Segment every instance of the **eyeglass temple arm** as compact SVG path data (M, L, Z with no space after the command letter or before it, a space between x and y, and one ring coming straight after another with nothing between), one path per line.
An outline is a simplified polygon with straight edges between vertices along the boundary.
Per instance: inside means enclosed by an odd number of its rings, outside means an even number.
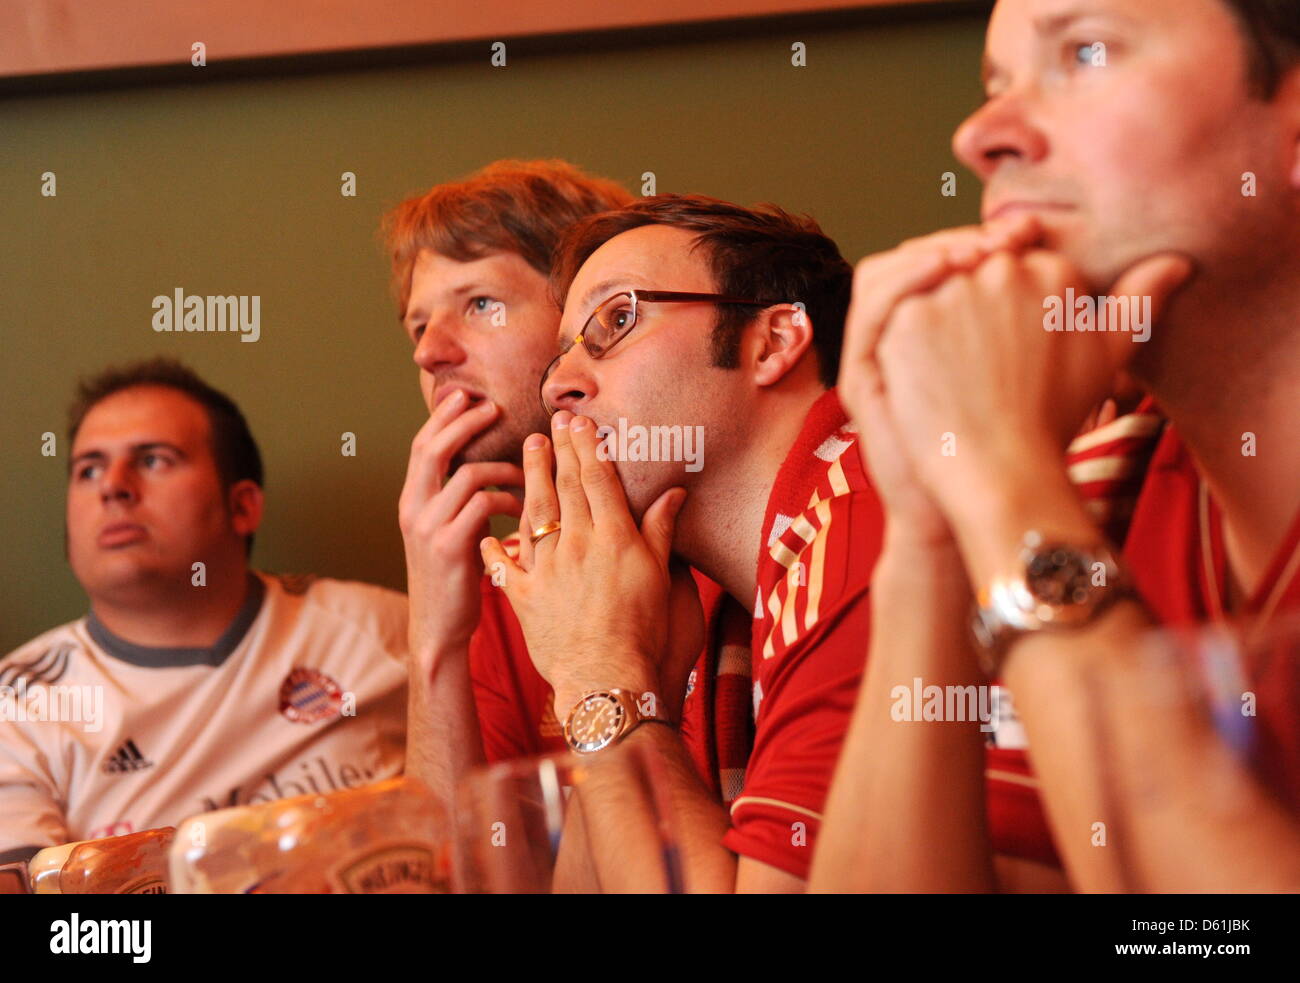
M710 293L665 291L631 291L637 298L653 302L692 301L706 301L718 303L740 304L750 306L769 306L776 302L734 297Z

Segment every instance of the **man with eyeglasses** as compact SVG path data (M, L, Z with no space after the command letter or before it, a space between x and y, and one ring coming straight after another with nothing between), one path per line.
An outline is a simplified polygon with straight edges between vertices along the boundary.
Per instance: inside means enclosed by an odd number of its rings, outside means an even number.
M582 218L623 205L632 198L614 183L587 175L562 161L505 161L401 203L388 220L388 238L404 328L411 340L430 417L415 438L398 512L406 548L410 609L411 676L407 770L453 804L458 783L473 766L565 750L567 744L548 683L538 675L502 585L502 568L484 567L476 547L492 514L519 515L520 505L509 489L522 486L521 444L528 431L545 426L546 417L536 398L537 381L555 350L560 313L546 285L552 254L564 229ZM735 794L727 777L744 764L751 734L748 664L702 662L690 711L680 723L701 780L721 802ZM715 613L720 589L701 575L681 576L673 599L685 675L701 655L701 631L692 623L702 607Z
M571 748L599 755L616 745L640 746L662 763L688 891L801 891L830 777L866 655L867 596L881 528L881 507L864 474L855 439L832 386L852 279L851 268L814 222L769 206L752 210L701 196L661 195L580 223L567 233L551 279L563 301L563 352L548 368L540 392L551 417L551 438L535 433L524 443L525 512L521 522L531 535L516 562L491 538L482 543L485 562L505 570L504 589L521 621L534 663L554 689ZM723 779L735 787L729 810L698 780L688 739L675 725L701 695L686 679L694 650L679 612L668 613L682 578L673 557L703 572L726 590L708 630L709 658L752 673L753 740ZM662 885L637 798L614 780L583 789L584 838L604 889L643 890ZM600 434L626 421L650 430L703 427L708 465L693 473L679 461L607 458Z

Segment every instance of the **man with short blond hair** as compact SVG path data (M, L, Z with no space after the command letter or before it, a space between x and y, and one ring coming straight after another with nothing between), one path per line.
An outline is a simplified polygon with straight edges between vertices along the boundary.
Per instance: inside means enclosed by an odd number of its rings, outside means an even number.
M450 802L459 779L475 764L561 750L564 746L549 687L533 670L514 612L484 570L476 545L492 516L519 516L520 503L510 489L522 488L521 446L526 435L545 423L545 415L537 397L538 380L554 353L559 313L547 289L552 254L564 230L581 218L627 204L632 196L613 181L588 175L567 162L503 160L402 202L384 221L401 321L411 343L429 419L415 436L399 508L408 573L411 661L408 770Z

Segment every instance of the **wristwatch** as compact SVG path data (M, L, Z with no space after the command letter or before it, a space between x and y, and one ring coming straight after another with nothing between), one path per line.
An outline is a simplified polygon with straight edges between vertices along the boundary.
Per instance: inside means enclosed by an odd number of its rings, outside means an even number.
M1038 631L1077 628L1088 623L1121 597L1133 594L1112 551L1102 543L1085 546L1045 541L1041 535L1032 531L1024 537L1016 572L996 579L980 592L971 627L977 642L981 666L989 678L997 678L1010 643L1025 634Z
M661 702L654 693L643 693L639 702L632 694L624 690L614 688L589 693L583 696L571 710L564 725L564 737L570 749L581 754L590 754L611 746L621 740L643 722L656 722L672 725L670 720L659 710Z

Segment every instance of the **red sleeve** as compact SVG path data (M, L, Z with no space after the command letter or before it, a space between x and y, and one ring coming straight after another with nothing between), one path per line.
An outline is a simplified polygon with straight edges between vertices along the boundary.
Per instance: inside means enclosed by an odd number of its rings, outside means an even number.
M755 631L753 660L757 714L755 741L741 793L732 806L732 827L723 839L728 848L805 879L807 875L826 797L857 694L870 634L869 580L880 546L882 523L879 502L871 492L857 492L834 500L816 538L799 554L806 567L806 583L794 587L794 599L782 601L791 606L795 637L787 635L779 618L773 630L775 652L765 657L769 634L764 630ZM810 620L808 612L815 602L817 614Z
M485 754L489 763L565 750L565 743L553 710L551 690L532 665L519 624L503 592L484 577L482 583L482 611L480 623L470 642L470 672Z

